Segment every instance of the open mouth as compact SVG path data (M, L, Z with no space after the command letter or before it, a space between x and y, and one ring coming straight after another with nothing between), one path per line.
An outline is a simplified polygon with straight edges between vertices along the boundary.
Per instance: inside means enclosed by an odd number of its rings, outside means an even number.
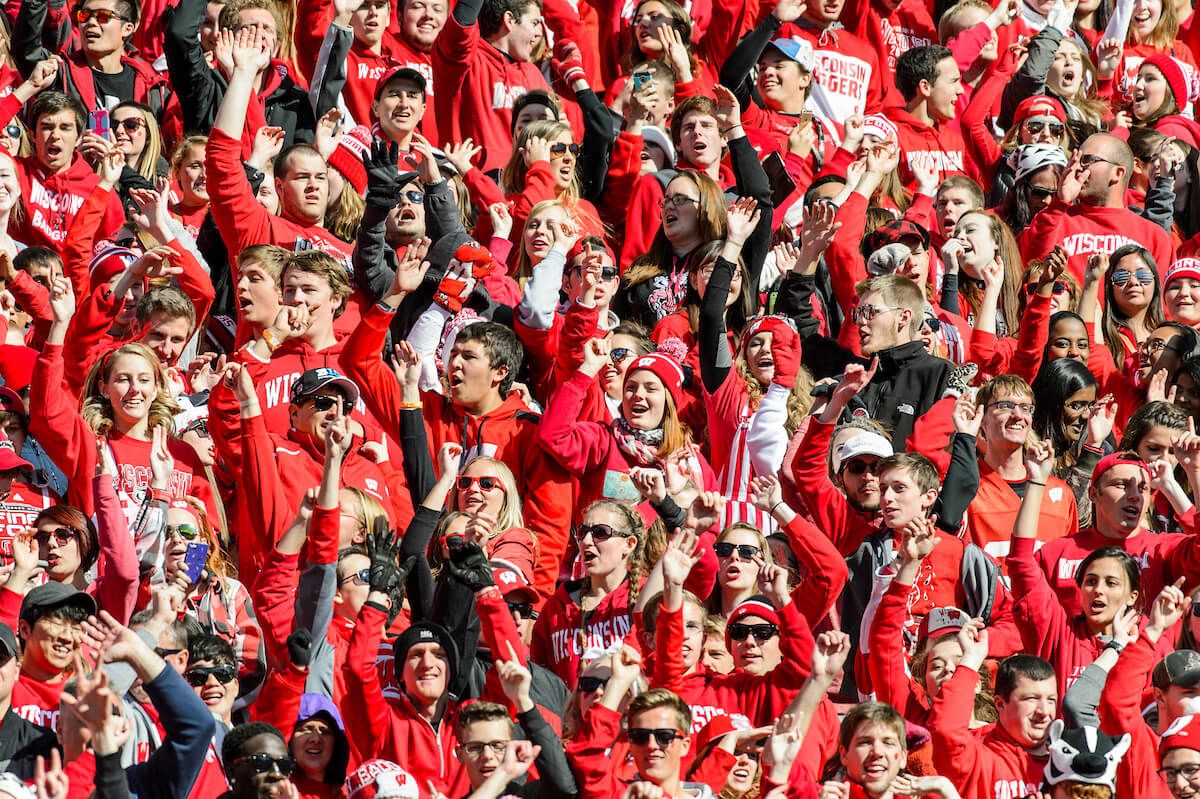
M220 703L224 698L225 692L223 686L212 686L204 688L201 692L200 697L205 704L210 706L214 706Z
M405 205L399 212L397 217L398 221L407 222L415 221L417 217L414 209L409 206Z

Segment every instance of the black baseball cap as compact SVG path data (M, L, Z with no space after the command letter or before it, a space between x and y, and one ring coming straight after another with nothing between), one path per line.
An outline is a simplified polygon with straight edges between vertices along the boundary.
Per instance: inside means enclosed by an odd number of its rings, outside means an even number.
M59 608L72 606L81 608L89 615L97 614L97 606L94 598L71 585L54 581L50 581L34 588L26 594L21 606L19 619L31 625L49 612Z
M1200 652L1188 649L1181 649L1166 655L1154 668L1152 674L1152 681L1153 687L1164 691L1173 685L1185 688L1190 688L1200 684Z
M290 391L290 403L298 404L309 398L323 387L331 386L338 390L347 400L351 406L357 404L359 397L359 390L354 382L333 368L327 367L306 370L292 385Z

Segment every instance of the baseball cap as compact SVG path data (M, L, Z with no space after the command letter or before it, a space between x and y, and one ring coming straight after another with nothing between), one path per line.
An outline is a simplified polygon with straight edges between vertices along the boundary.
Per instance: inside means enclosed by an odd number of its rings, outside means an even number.
M0 622L0 646L4 651L4 659L19 656L19 650L15 634L11 628L6 624Z
M915 238L920 240L924 249L930 249L930 235L924 227L910 220L904 219L898 219L884 223L863 239L865 256L889 244L900 243L907 238Z
M651 125L647 125L642 128L641 134L645 143L657 145L667 154L668 165L674 165L677 155L675 149L668 135L662 128Z
M0 386L0 411L7 411L17 413L23 417L27 416L27 411L24 402L16 391L12 388L8 386Z
M964 610L951 606L932 608L921 621L918 632L918 639L931 639L947 634L959 632L971 618Z
M15 449L13 442L9 439L4 431L0 428L0 472L18 469L33 469L32 465L27 461L19 456Z
M31 625L46 612L62 607L72 606L81 608L91 615L97 613L97 606L93 597L65 583L51 581L34 588L25 596L21 606L19 619Z
M490 562L495 582L505 599L523 593L530 597L536 597L536 593L528 576L517 566L509 561L493 558Z
M427 94L427 80L419 71L410 67L399 66L386 73L377 81L373 95L375 100L378 100L386 86L394 80L406 79L414 82L423 94Z
M845 442L839 450L834 454L833 463L835 472L839 472L843 463L853 458L865 455L873 455L883 459L894 454L893 446L883 435L870 431L862 431Z
M803 39L787 37L775 39L768 44L786 58L798 64L806 71L811 72L815 61L814 51L811 43Z
M1153 687L1165 691L1172 685L1187 688L1193 687L1200 683L1200 652L1188 649L1181 649L1170 653L1166 656L1154 667L1151 678Z
M290 391L290 400L291 404L297 404L310 397L317 391L328 386L338 389L346 398L350 405L355 405L359 398L359 391L355 383L336 370L329 367L321 367L305 371L292 385Z

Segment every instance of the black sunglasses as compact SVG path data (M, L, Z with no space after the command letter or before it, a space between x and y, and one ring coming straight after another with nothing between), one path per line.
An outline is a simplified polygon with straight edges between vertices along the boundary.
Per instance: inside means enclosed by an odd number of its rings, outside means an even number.
M236 678L237 674L236 667L230 664L225 664L220 666L190 668L184 673L187 680L193 687L199 687L206 684L210 675L216 677L221 684L230 682Z
M728 632L731 640L740 642L745 640L752 635L758 642L764 642L777 635L780 629L774 624L770 623L752 624L735 623L728 626Z
M534 617L534 612L532 604L528 602L506 602L510 612L518 616L523 619L529 619Z
M941 328L941 321L935 317L930 316L923 319L921 327L922 332L926 329L934 333L940 332Z
M683 737L678 730L671 728L632 728L628 730L628 738L632 744L640 746L648 745L652 736L660 748L666 748L674 741Z
M328 395L321 395L312 399L313 408L320 412L325 412L333 409L336 405L341 404L346 405L345 401L341 398Z
M608 540L614 537L629 537L630 534L615 530L610 525L604 524L595 524L591 525L582 525L578 527L575 533L576 540L580 542L590 534L596 543L600 543Z
M1042 187L1029 186L1029 193L1033 196L1043 200L1052 198L1056 196L1059 190Z
M290 756L277 758L265 753L260 753L236 758L232 764L249 764L254 773L266 773L277 772L286 777L291 775L296 766L295 760Z
M476 478L468 476L461 476L457 478L457 486L459 490L467 491L471 486L477 482L482 490L489 491L500 485L499 478L491 476L483 476Z
M753 545L739 544L736 545L729 542L719 542L714 544L714 550L717 556L723 558L728 558L736 551L740 559L745 560L751 560L761 553L761 548Z
M603 281L611 281L617 279L619 275L619 269L616 267L610 267L606 266L600 268L600 275ZM584 263L571 266L571 271L582 273L585 267Z
M12 139L20 139L21 135L21 127L15 123L5 126L5 132L8 137Z
M609 679L592 676L581 676L578 681L578 691L581 693L592 693L605 687Z
M1069 286L1063 281L1054 281L1052 289L1053 294L1060 294L1067 293ZM1032 297L1037 291L1039 287L1037 283L1031 283L1025 284L1025 292L1028 297Z

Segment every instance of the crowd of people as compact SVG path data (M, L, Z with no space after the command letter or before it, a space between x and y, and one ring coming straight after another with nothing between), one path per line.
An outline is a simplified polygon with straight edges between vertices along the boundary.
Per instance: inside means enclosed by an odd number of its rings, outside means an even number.
M1185 0L498 0L6 0L0 25L0 799L860 799L1187 799L1200 793L1200 23Z

